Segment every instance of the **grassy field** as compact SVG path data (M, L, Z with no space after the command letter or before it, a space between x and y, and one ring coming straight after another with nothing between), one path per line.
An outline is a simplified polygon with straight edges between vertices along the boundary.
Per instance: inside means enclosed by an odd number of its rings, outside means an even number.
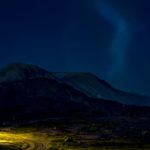
M28 128L24 128L19 131L18 129L16 130L1 132L0 135L0 149L7 150L148 150L150 149L149 145L137 145L137 144L130 141L114 140L105 141L105 140L98 139L92 135L83 135L80 137L76 135L73 137L74 136L69 134L63 133L57 133L55 129L53 132L52 129L44 129L44 132L39 130L39 128L36 132L35 129ZM51 130L49 132L48 134L48 130Z
M45 123L36 124L32 124L27 126L21 127L6 127L0 128L0 150L57 150L150 150L149 140L149 130L148 132L144 126L138 128L134 121L134 123L129 125L124 122L125 126L121 126L117 120L117 127L115 123L109 122L95 123L91 123L83 121L71 122L54 122L50 121L45 127ZM147 140L144 139L148 138Z

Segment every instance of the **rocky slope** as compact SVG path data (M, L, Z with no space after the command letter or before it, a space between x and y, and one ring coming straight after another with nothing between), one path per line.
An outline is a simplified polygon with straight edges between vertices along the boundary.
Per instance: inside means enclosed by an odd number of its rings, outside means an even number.
M76 89L82 92L90 97L94 98L98 98L107 99L115 101L129 105L148 106L150 106L150 98L148 97L134 94L121 91L114 88L106 82L103 80L102 80L93 74L89 73L54 73L55 76L57 76L57 78L61 79L61 81L65 83L70 85Z

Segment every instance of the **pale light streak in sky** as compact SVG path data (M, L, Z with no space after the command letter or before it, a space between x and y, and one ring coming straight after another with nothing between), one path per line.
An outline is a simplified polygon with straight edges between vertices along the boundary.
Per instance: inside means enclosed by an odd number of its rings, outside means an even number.
M124 18L124 17L120 15L118 11L110 3L106 2L98 2L97 6L96 4L97 9L96 9L99 15L109 23L115 30L115 32L110 43L109 50L113 60L113 65L112 63L110 70L109 68L108 77L109 79L113 79L120 71L124 65L126 60L126 51L130 42L131 36L131 31L128 23Z

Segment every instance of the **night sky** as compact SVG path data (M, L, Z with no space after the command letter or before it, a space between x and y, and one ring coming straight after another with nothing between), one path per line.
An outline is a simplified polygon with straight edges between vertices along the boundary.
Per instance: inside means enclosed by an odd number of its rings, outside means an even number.
M21 62L34 64L45 68L51 71L59 71L57 72L66 71L82 71L91 72L97 75L101 78L107 81L117 88L132 92L148 95L150 96L150 26L150 4L149 0L5 0L0 2L0 67L3 67L7 64L15 62Z

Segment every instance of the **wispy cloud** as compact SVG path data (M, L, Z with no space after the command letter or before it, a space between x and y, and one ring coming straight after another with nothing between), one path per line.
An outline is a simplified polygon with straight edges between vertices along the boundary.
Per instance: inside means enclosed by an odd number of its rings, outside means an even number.
M128 22L124 18L124 17L120 15L118 11L110 3L106 2L98 2L96 6L97 13L98 13L100 17L101 17L108 22L108 24L112 25L115 31L109 46L110 54L111 55L113 60L113 64L112 64L110 69L108 73L108 77L109 79L113 79L116 75L121 70L125 63L126 59L126 51L130 42L131 36L131 29Z

